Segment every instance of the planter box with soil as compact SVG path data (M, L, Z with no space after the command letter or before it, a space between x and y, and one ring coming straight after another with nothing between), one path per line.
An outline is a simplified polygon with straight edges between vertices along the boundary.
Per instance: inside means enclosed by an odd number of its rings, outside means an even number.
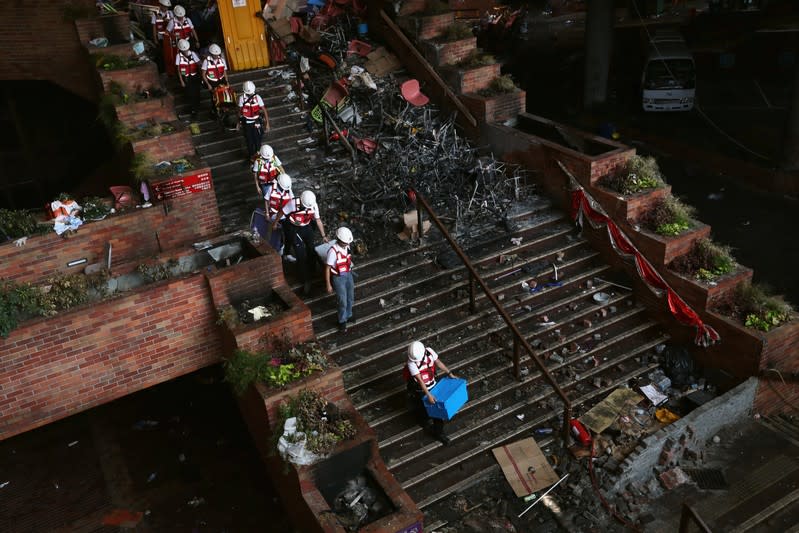
M443 68L441 72L442 77L450 87L457 94L476 93L488 87L494 79L500 75L501 66L498 62L490 64L472 67L466 67L456 66Z
M676 258L688 252L695 241L701 238L708 238L712 227L694 220L694 226L677 236L663 236L642 228L637 231L629 231L628 235L639 250L655 266L666 265Z
M440 36L448 26L454 22L454 13L450 12L431 14L427 15L421 14L399 18L397 23L413 40L420 41L432 39Z
M434 66L438 66L453 65L463 60L467 57L475 50L476 44L476 37L467 37L462 39L450 41L436 40L426 41L422 43L422 51L425 58Z
M497 122L502 122L515 117L520 113L525 112L525 103L526 93L522 89L514 92L489 96L483 96L477 93L460 95L460 98L463 103L481 124Z
M148 121L163 122L177 121L174 104L174 98L171 93L167 93L162 96L150 98L124 104L115 105L115 110L118 120L127 126L132 127L147 123Z
M122 68L114 70L104 70L101 64L97 71L104 91L109 92L110 88L111 82L116 82L126 92L135 92L143 87L159 86L160 82L156 64L151 61L143 61L129 68Z
M110 44L117 44L129 41L131 33L131 26L129 13L125 11L114 14L110 14L87 18L76 19L74 22L78 35L79 41L85 46L89 46L89 41L98 38L107 38Z
M631 195L624 195L596 184L591 188L590 193L602 206L611 218L618 222L633 220L638 220L655 202L668 196L671 191L671 185L666 185L663 187L652 189Z
M713 305L721 300L737 287L740 283L752 280L753 270L739 265L734 271L709 282L704 281L682 274L671 269L663 271L667 283L690 305L698 309L710 309Z
M190 133L183 123L176 121L167 123L175 130L154 136L137 139L134 137L131 143L134 154L146 154L152 161L168 161L182 157L186 154L194 154L194 148Z

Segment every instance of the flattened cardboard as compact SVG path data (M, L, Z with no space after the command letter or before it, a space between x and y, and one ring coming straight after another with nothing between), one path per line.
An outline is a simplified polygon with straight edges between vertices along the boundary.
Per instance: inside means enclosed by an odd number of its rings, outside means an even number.
M557 482L559 478L550 465L534 438L527 438L519 441L492 449L492 451L502 470L517 497L523 497L545 488Z
M631 389L622 388L618 388L587 412L580 417L580 422L596 433L600 433L609 427L617 418L626 405L639 403L643 398Z

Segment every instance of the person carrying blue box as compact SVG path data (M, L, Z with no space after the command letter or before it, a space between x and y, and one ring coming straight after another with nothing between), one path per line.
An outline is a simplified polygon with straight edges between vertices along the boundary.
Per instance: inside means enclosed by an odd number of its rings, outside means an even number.
M408 347L407 363L403 369L407 389L409 410L415 415L420 424L445 446L449 445L450 441L444 430L444 420L430 417L423 404L423 399L425 395L431 404L435 404L436 399L431 390L436 384L436 368L440 369L447 375L454 378L453 374L440 359L435 351L431 348L418 341L414 341Z

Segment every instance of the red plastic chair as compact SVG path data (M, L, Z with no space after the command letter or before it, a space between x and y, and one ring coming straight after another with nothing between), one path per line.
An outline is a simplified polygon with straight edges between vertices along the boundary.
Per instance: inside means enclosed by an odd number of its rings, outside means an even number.
M114 197L116 210L124 209L133 207L135 205L132 188L128 186L111 186L110 191Z
M418 107L424 106L429 102L429 98L427 96L420 92L420 86L418 80L414 79L410 79L402 84L400 88L402 97L411 104Z

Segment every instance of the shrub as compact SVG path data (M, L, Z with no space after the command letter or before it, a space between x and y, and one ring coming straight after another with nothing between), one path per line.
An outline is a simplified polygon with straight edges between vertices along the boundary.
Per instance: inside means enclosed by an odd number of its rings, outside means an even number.
M505 75L494 78L486 89L481 90L478 94L489 97L502 94L506 94L516 92L517 88L510 75Z
M467 57L458 63L457 66L461 69L465 69L474 68L482 66L494 64L496 60L493 55L479 52L475 50Z
M602 179L600 183L602 186L622 194L627 195L635 194L643 191L659 188L665 184L658 166L657 162L654 157L634 155L627 160L624 168Z
M237 350L232 357L224 362L225 379L238 395L243 394L251 383L258 381L263 382L273 387L283 387L316 371L324 370L329 365L318 344L311 342L290 347L270 353L253 353L241 350Z
M735 269L736 263L730 252L730 248L716 243L710 239L703 238L694 242L689 252L675 259L671 264L671 268L682 274L695 277L702 281L711 281L720 276L726 275Z
M10 238L14 239L27 236L44 233L50 229L48 226L40 225L32 212L27 210L18 210L0 209L0 230Z
M40 289L40 295L38 305L40 314L44 316L51 316L56 314L60 311L69 309L78 305L85 303L88 299L88 290L89 286L85 275L81 274L64 274L50 277Z
M297 417L297 431L304 433L306 437L306 450L321 456L325 456L329 454L339 441L355 437L356 431L351 421L341 414L336 406L326 401L319 393L307 389L301 391L295 396L287 398L287 401L280 406L280 421L278 427L282 428L287 418ZM278 439L282 431L278 431L276 436Z
M472 29L466 24L462 22L455 22L455 23L447 27L441 38L444 42L455 41L472 37L473 37Z
M666 236L675 236L680 234L689 229L693 226L693 217L696 211L693 207L683 203L676 197L669 195L655 203L644 215L641 221L646 228L658 234Z
M743 322L745 326L767 332L771 329L791 320L793 316L793 308L780 296L773 295L769 287L747 282L739 285L730 298L719 306L719 310L726 315L731 316Z
M87 197L82 199L79 203L81 206L84 219L89 220L99 220L106 217L111 211L111 209L102 198L96 197Z

